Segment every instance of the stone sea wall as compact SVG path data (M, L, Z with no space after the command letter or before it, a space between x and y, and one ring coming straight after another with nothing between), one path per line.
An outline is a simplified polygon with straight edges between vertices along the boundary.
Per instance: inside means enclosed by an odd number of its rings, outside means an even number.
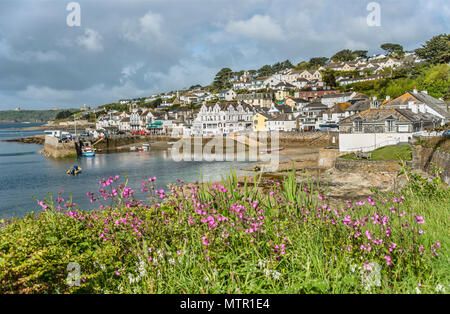
M52 158L72 158L77 157L77 153L75 143L58 143L58 139L52 136L46 135L45 137L44 148L41 152L44 156Z

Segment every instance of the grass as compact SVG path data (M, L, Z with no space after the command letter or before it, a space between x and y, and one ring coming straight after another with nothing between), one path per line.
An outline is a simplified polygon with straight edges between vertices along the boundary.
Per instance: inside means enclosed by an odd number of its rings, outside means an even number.
M449 291L448 237L450 193L437 178L434 182L423 181L416 177L410 177L414 182L398 195L389 194L377 195L353 204L347 202L336 208L329 207L327 196L321 195L314 184L298 185L292 172L281 182L270 182L270 188L262 194L259 187L261 176L239 184L235 174L231 173L218 184L198 182L186 186L181 180L164 191L154 189L154 177L143 182L141 189L149 193L149 200L146 204L133 198L133 191L118 176L102 179L98 193L88 193L95 203L106 197L111 206L98 206L99 210L89 211L80 210L69 200L64 200L61 193L55 201L50 197L40 202L43 212L2 223L0 229L0 293L419 293L444 293ZM69 264L79 265L80 273L78 278ZM69 279L80 279L79 284L73 285Z
M402 145L400 146L385 146L377 149L371 152L371 158L367 159L360 159L356 158L354 153L344 155L339 158L358 160L382 161L397 161L401 160L410 161L412 157L411 153L411 149L409 145Z

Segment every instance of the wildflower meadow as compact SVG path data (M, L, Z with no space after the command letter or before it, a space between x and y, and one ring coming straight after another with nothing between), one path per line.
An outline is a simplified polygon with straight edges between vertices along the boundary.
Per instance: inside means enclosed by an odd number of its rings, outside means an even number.
M126 177L117 175L99 180L99 190L86 192L96 210L82 210L61 191L57 196L37 201L43 212L27 214L24 218L3 221L0 229L0 293L445 293L449 291L448 235L450 193L440 180L429 181L410 174L408 185L399 193L376 193L365 199L344 202L339 206L331 206L325 191L318 185L311 183L303 185L296 182L294 172L279 182L271 180L261 187L262 177L256 175L240 183L233 172L218 183L198 182L187 184L181 180L163 189L156 188L157 178L151 177L136 188L148 195L145 199L137 200L133 188L128 186Z

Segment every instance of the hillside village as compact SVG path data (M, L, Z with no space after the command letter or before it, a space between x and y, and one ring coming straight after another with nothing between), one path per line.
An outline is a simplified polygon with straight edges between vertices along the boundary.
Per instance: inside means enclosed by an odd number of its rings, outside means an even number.
M105 112L105 107L97 109L83 108L83 116L96 112L95 126L97 133L112 134L123 133L155 135L169 135L173 137L188 136L223 136L254 131L309 132L332 131L339 132L340 151L368 151L383 146L407 142L415 134L421 134L450 122L449 102L432 96L425 90L412 89L397 97L387 96L381 100L349 88L347 92L338 87L352 86L356 83L385 79L397 69L408 66L413 67L426 62L413 52L391 52L387 54L381 54L370 57L358 56L354 60L337 62L334 58L313 69L286 66L270 75L260 76L262 71L243 71L227 76L218 78L222 72L228 72L223 69L216 75L215 84L219 79L223 82L214 86L229 86L220 90L196 85L188 89L153 95L149 97L129 99L121 99L116 102L123 110L112 109ZM331 71L334 76L334 84L330 84L328 77Z

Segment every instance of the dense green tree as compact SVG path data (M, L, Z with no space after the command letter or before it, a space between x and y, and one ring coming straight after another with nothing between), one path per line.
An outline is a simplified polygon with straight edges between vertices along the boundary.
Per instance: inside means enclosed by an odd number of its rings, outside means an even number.
M270 65L264 65L264 66L260 68L257 72L258 76L267 76L272 74L273 73L272 66Z
M195 84L197 85L193 85L189 87L189 90L192 90L197 88L201 88L202 86L199 84Z
M336 72L332 70L327 69L322 75L324 83L328 86L335 87L337 86L336 79Z
M399 53L403 52L403 48L400 44L386 43L379 46L384 50L385 50L387 54L398 53Z
M63 111L58 112L58 113L55 118L57 120L67 119L69 117L73 114L73 111L65 110Z
M229 85L229 81L233 76L233 71L229 68L222 68L216 75L214 79L213 86L214 88L219 89L223 89L228 87Z
M353 51L353 55L355 56L356 59L358 57L367 58L367 55L368 51L366 50L357 50Z
M355 59L356 58L351 50L347 49L345 49L338 52L330 58L335 62L340 62L351 61Z
M312 67L319 67L325 65L329 58L325 57L314 57L309 60L309 65Z
M450 63L450 34L441 34L434 37L428 41L420 48L416 49L416 54L421 58L425 60L434 64L439 63Z
M295 68L295 69L300 70L306 70L310 68L310 66L309 62L305 61L301 61L303 62L298 63L296 67Z

